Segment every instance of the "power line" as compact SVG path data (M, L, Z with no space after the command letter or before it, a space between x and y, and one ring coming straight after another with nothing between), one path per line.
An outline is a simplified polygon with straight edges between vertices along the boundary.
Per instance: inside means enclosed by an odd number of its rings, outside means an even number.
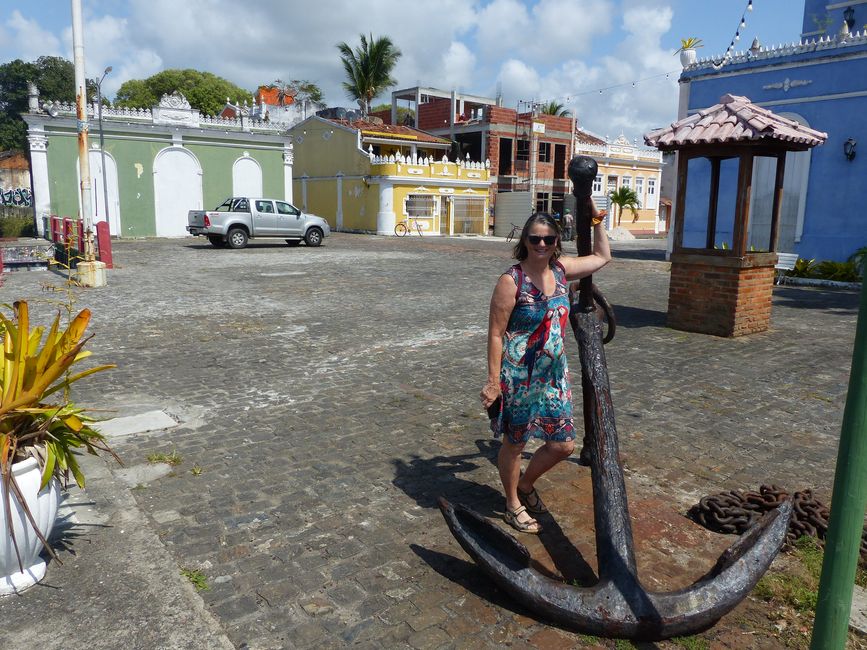
M546 103L564 101L569 104L572 99L583 96L593 94L602 94L606 91L612 90L624 87L637 87L642 83L662 78L668 78L679 73L679 71L668 71L670 72L661 73L647 77L638 79L631 81L599 88L569 94L551 98L551 99L534 103L542 105ZM521 100L528 104L533 102Z
M625 87L638 87L639 84L661 78L669 78L673 75L679 74L680 70L675 70L631 81L613 85L556 97L541 103L556 102L562 100L569 104L571 99L591 94L602 94L607 91ZM735 47L735 43L740 40L740 37L746 27L746 17L748 13L753 11L753 0L748 0L747 4L729 46L719 63L712 63L713 67L717 70L727 63L730 58Z

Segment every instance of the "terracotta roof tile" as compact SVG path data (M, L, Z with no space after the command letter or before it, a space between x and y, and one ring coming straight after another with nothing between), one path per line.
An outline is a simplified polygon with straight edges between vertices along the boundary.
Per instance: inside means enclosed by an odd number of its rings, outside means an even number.
M645 135L645 142L650 146L674 149L689 145L769 140L791 142L810 147L825 143L827 134L802 125L793 120L781 117L768 110L752 104L748 98L727 94L720 99L720 103L702 110L672 124L668 127L655 130Z
M373 137L392 138L399 140L403 140L441 144L449 144L449 140L435 136L427 132L403 125L393 125L364 120L355 120L351 121L343 119L333 119L332 121L361 131L363 135L368 135Z
M577 142L583 144L591 144L602 145L606 144L606 141L602 139L580 130L581 129L576 129L575 133Z

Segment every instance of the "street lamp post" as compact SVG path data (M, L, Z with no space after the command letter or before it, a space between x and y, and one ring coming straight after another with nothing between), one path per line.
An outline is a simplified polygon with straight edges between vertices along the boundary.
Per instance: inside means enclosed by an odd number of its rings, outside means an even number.
M111 227L109 219L108 200L107 173L104 145L104 138L102 120L102 102L101 85L105 78L112 70L112 66L106 67L102 76L96 83L97 91L99 141L101 158L103 195L104 202L103 212L107 224L111 230Z

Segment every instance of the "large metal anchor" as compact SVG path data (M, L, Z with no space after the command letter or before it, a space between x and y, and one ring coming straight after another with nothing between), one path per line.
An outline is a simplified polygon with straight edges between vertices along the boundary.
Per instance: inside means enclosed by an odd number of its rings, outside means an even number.
M531 568L529 551L511 535L468 508L439 499L440 508L449 528L463 548L497 585L533 611L558 624L593 635L641 640L656 640L697 633L711 626L745 598L774 559L784 540L792 510L791 498L758 522L725 551L708 573L687 588L665 593L646 591L638 579L624 477L619 461L618 445L600 322L593 304L591 277L580 280L577 301L573 292L570 320L579 348L582 376L585 430L589 431L595 531L599 578L593 587L578 587L548 577ZM570 161L569 171L578 205L579 251L583 256L590 253L590 216L583 207L598 169L594 159L578 155Z

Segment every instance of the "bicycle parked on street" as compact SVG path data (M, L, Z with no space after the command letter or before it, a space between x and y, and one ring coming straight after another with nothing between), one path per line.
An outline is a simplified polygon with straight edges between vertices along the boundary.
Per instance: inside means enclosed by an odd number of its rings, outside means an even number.
M511 223L512 228L506 237L506 242L511 242L520 232L522 230L522 226L517 225L513 223Z
M414 219L408 218L409 219L397 223L394 228L394 234L399 237L403 237L409 233L413 224L419 236L422 236L422 229L418 219Z

